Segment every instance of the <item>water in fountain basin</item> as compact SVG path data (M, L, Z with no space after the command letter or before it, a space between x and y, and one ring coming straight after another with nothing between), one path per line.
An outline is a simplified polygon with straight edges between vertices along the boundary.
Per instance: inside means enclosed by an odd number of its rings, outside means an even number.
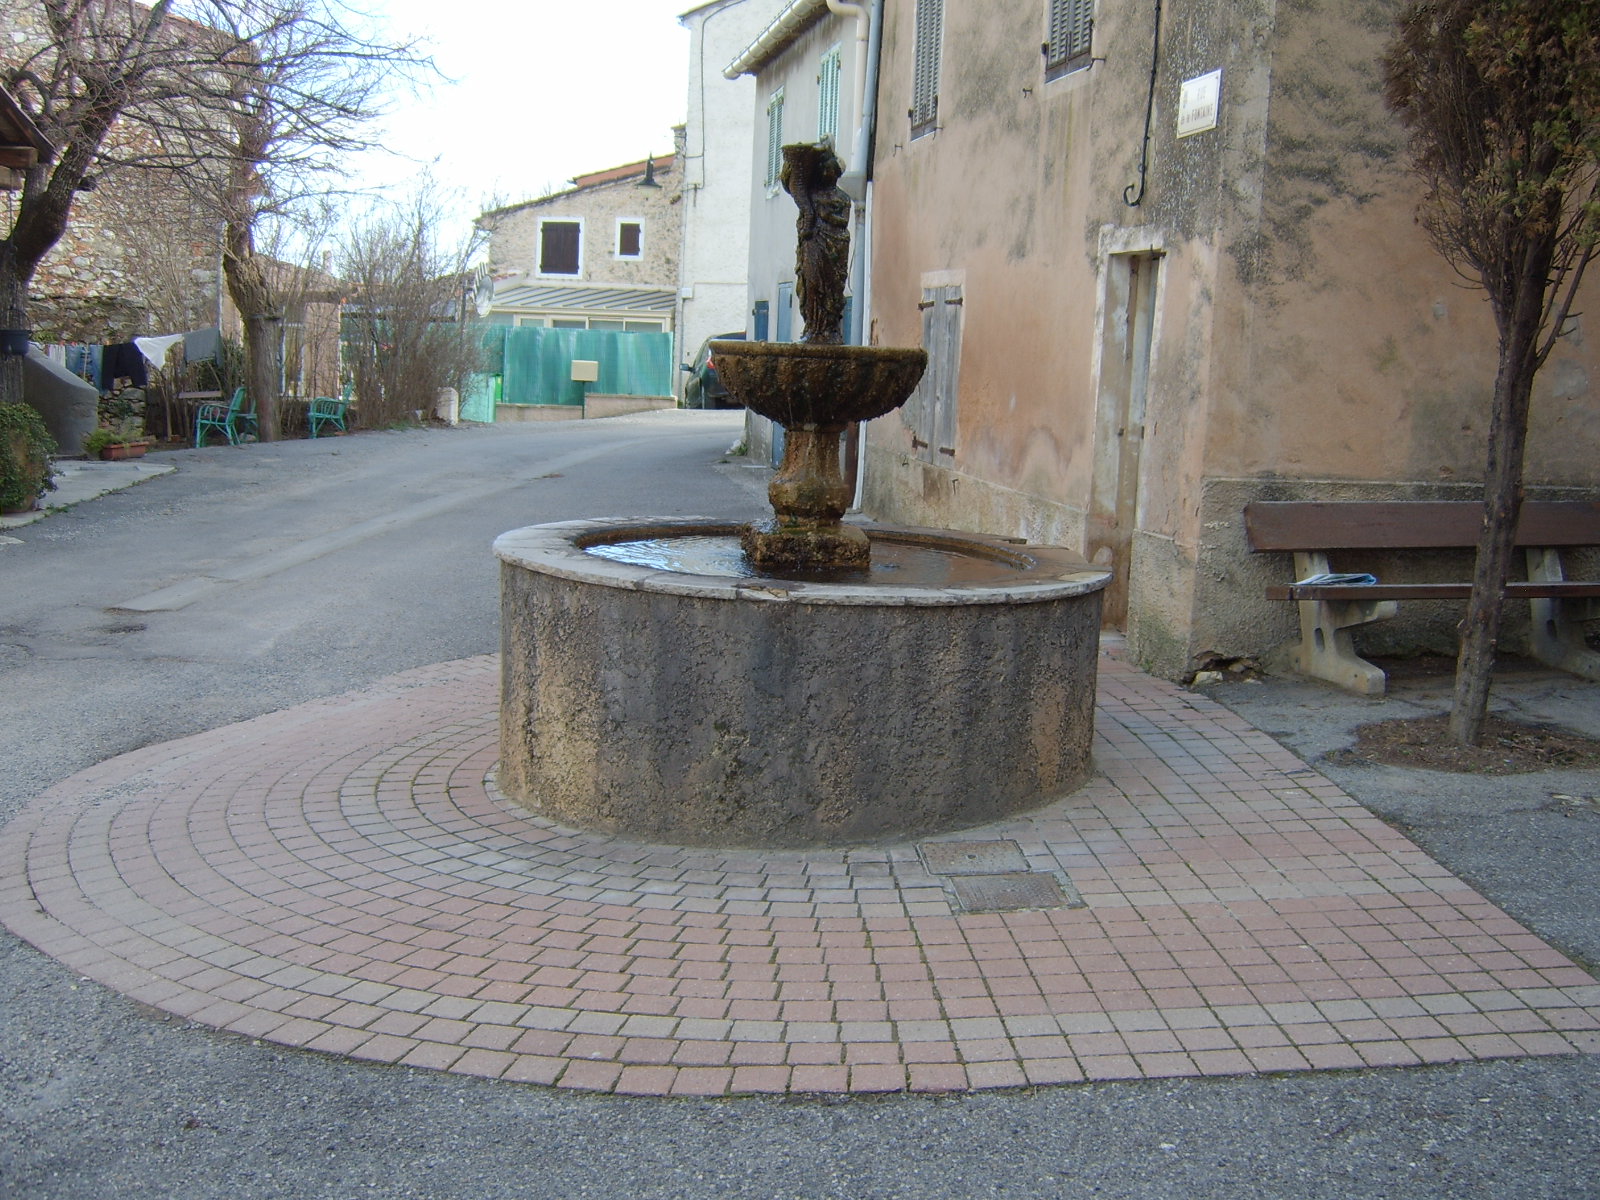
M660 570L701 576L756 579L767 578L804 582L929 588L1003 582L1009 578L1024 576L1035 561L1025 554L975 553L970 547L929 544L897 539L874 538L871 565L865 569L826 569L768 572L753 566L743 551L737 537L714 534L656 537L585 545L585 553L610 560Z

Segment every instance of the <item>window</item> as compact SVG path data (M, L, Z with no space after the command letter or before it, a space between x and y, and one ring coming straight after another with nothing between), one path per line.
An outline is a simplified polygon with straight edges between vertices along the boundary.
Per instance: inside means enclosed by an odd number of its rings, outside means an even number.
M822 56L818 78L818 90L819 100L817 130L818 139L837 137L839 120L840 98L841 50L836 45Z
M934 131L937 126L937 118L942 31L943 0L916 0L912 104L909 114L911 121L911 136L915 138Z
M769 190L779 187L782 164L783 122L784 92L780 89L770 97L767 109L767 140L765 185Z
M642 257L643 226L641 220L625 218L618 220L615 253L617 258L628 259L638 259Z
M664 331L664 321L660 319L628 319L589 317L551 317L548 321L549 328L558 329L636 333L658 333ZM546 320L542 317L518 318L518 325L545 326Z
M755 302L753 310L753 340L763 342L768 340L769 334L769 302L765 300L760 300Z
M582 224L580 220L543 219L540 223L538 274L544 275L577 276L581 274L581 244Z
M1049 17L1048 40L1045 45L1045 68L1047 81L1089 65L1093 22L1093 0L1049 0Z

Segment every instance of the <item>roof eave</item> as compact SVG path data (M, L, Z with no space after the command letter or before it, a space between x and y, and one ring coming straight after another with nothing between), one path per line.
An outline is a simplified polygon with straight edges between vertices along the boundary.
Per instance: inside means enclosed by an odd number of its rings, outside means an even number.
M793 0L788 6L723 73L725 78L733 80L744 74L754 74L780 55L828 12L827 0Z

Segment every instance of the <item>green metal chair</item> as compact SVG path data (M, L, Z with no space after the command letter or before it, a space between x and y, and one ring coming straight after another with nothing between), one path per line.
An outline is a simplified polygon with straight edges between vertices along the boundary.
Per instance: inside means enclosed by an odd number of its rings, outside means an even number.
M316 438L324 425L332 425L342 433L346 431L346 415L352 401L353 384L346 384L340 398L324 397L313 398L308 408L308 419L310 438Z
M239 386L229 404L209 403L201 405L196 411L195 434L195 447L201 446L208 432L215 431L224 435L230 445L238 445L246 437L256 436L258 429L253 403L247 403L247 389Z

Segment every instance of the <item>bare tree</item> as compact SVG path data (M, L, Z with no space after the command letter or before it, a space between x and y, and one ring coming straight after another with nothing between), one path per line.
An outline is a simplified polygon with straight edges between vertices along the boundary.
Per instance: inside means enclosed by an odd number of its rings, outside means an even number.
M186 67L193 65L194 50L169 34L170 0L154 0L147 6L112 0L43 0L38 5L5 4L7 23L21 38L5 68L5 80L24 111L58 150L53 160L26 168L9 226L0 240L0 319L9 328L28 328L28 288L39 266L66 230L76 196L99 166L109 133L124 116L157 104L188 85ZM0 402L20 402L22 395L21 359L0 358Z
M477 245L471 240L456 246L442 244L443 206L436 192L426 184L406 203L384 209L350 227L339 254L338 271L351 290L345 317L347 361L354 375L360 423L369 428L409 419L415 411L431 411L440 388L465 389L470 374L482 368L481 332L473 320L470 303L474 277L467 265Z
M378 115L396 86L432 68L413 43L387 43L353 28L338 8L312 0L205 0L206 24L227 32L236 46L230 57L219 173L200 179L213 188L224 226L223 265L229 291L244 321L248 385L255 399L262 438L277 436L285 303L274 257L259 250L260 238L281 235L283 225L326 211L322 201L337 188L347 156L368 147L361 128Z
M1458 659L1449 734L1462 745L1480 742L1523 490L1523 459L1533 381L1561 334L1600 233L1600 0L1420 0L1405 7L1384 63L1387 100L1409 129L1413 167L1427 186L1420 217L1435 247L1463 276L1486 292L1498 330L1498 362L1488 434L1484 522Z
M263 224L290 220L306 197L329 192L349 152L367 147L359 132L395 86L430 68L411 43L391 44L353 28L338 8L319 0L188 0L175 12L172 0L0 0L0 9L22 40L5 51L4 78L26 113L58 150L52 162L29 168L0 249L0 319L9 327L26 328L28 288L40 264L66 231L79 191L130 167L161 172L199 221L223 228L223 273L246 325L250 377L266 437L275 432L282 304L256 246ZM0 360L0 401L21 399L21 365Z

